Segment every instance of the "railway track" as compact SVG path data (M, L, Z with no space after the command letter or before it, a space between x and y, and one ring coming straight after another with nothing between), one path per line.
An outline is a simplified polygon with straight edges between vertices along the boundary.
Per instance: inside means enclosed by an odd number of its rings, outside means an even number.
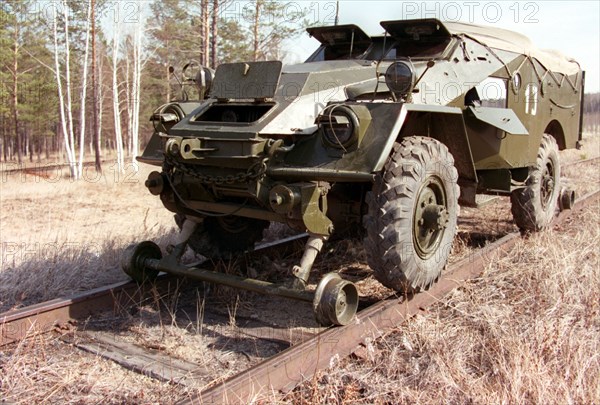
M70 297L56 299L0 314L0 346L12 343L39 334L67 327L72 323L106 311L110 311L116 308L121 308L134 304L138 304L143 300L146 293L145 287L130 281L118 283L76 294ZM267 254L272 251L291 250L295 248L300 249L303 241L307 238L306 234L296 235L279 241L260 245L250 255ZM159 290L169 289L169 285L177 278L163 273L157 278L155 285ZM210 268L212 264L208 261L194 263L194 266L201 268Z
M289 391L318 371L328 367L335 356L344 357L355 351L368 338L376 338L437 302L446 294L467 280L480 274L486 264L496 256L511 249L519 237L519 233L510 233L486 247L477 250L468 257L454 264L429 291L410 297L391 296L360 311L353 322L347 326L320 330L295 338L283 335L273 336L274 329L265 324L266 333L256 333L256 321L253 326L255 337L283 342L288 348L242 372L225 380L202 385L200 393L189 398L188 403L200 403L247 402L276 391ZM50 301L0 315L0 345L15 342L39 333L46 333L56 329L68 328L69 324L101 313L141 303L147 293L135 283L120 283L63 299ZM94 343L74 343L80 348L108 358L126 367L160 380L191 386L194 379L203 375L192 363L174 361L165 356L134 352L132 345L121 345L99 333L94 333ZM254 253L264 254L271 250L290 249L299 249L305 235L290 238L258 247ZM600 190L580 198L573 209L578 210L598 200ZM157 288L168 289L170 284L176 281L174 277L164 275L157 282ZM563 221L571 211L565 211L556 219L557 223ZM207 263L200 263L196 266L211 266ZM139 362L131 361L132 357L140 358ZM579 161L568 166L583 163ZM599 160L595 158L586 161Z
M507 235L451 266L434 286L427 291L410 297L400 297L393 295L359 312L354 322L346 326L328 329L313 338L282 352L276 356L213 387L190 399L187 403L244 403L275 391L288 392L302 382L310 378L318 371L328 367L334 357L344 357L354 352L367 338L374 339L438 302L443 297L466 281L479 275L493 258L508 252L520 238L520 233L514 232ZM597 201L600 196L600 190L582 197L576 204L573 210L579 210ZM555 221L555 225L559 224L569 216L572 211L563 211Z
M571 162L565 165L562 166L565 168L572 167L584 164L593 163L600 161L600 156L596 156L596 157L589 158Z
M64 170L69 168L69 163L55 164L47 164L37 163L30 165L9 162L0 164L0 177L4 180L11 176L33 176L44 179L49 179L53 181L57 181ZM107 164L110 171L116 167L116 160L102 160L101 163L105 168ZM83 163L83 167L86 168L95 167L95 161L87 161ZM130 162L126 163L127 166Z

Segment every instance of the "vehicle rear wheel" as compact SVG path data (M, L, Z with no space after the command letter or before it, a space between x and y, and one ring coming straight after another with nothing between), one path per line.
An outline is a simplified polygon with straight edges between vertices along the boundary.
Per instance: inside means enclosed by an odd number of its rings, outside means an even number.
M560 191L560 165L558 147L555 139L550 135L544 134L539 148L535 165L531 167L524 187L513 191L511 195L511 208L514 220L519 228L524 232L539 231L550 225L554 216Z
M454 159L445 145L431 138L414 136L395 144L391 155L385 165L382 173L376 177L372 190L367 196L368 212L364 220L367 235L364 241L369 265L373 269L375 278L388 287L404 293L416 292L427 288L437 280L446 264L456 231L459 190L457 183L458 175L454 165Z
M262 240L264 231L269 225L269 221L233 216L224 216L222 217L207 217L198 226L188 241L188 245L197 253L209 258L227 258L234 254L242 252L254 247L255 243ZM184 216L180 214L175 214L175 220L180 230L184 221Z

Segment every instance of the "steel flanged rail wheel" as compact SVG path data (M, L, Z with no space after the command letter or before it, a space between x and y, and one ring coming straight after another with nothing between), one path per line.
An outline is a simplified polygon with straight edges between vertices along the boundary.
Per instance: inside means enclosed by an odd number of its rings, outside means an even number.
M157 276L159 272L158 270L147 268L145 264L147 259L155 259L159 260L163 257L161 251L158 245L150 241L145 241L138 244L133 244L128 246L123 253L121 260L121 264L123 271L135 281L141 284L147 281L153 281Z
M343 279L336 273L328 273L322 278L317 287L313 301L313 307L316 319L318 323L324 326L337 325L346 325L350 323L357 311L359 299L357 287L351 282Z

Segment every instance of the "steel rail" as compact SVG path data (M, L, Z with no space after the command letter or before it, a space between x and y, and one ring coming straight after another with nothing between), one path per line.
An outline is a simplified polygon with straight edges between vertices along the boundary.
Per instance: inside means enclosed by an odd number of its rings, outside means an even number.
M585 164L595 162L599 160L600 160L600 156L595 156L597 157L593 157L581 160L574 161L563 164L562 165L563 168L566 168L582 164Z
M0 314L0 346L15 342L42 333L46 333L77 320L83 320L93 315L123 307L129 304L140 302L145 295L145 291L152 286L141 286L134 282L128 281L114 284L75 294L69 297L56 299ZM260 254L275 250L281 250L307 238L306 234L292 236L278 241L258 245L254 251L248 252L249 255ZM167 274L161 274L154 285L163 287L176 280L175 276ZM210 260L196 263L195 266L210 266Z
M77 320L81 320L98 313L112 309L127 302L138 301L141 297L141 291L140 286L133 282L128 281L97 288L89 291L78 293L66 298L59 298L0 314L0 346L15 342L39 334L48 332Z
M406 299L402 297L391 297L362 311L357 315L356 322L346 327L329 329L311 340L294 347L202 393L192 399L208 403L234 400L251 399L253 395L263 394L268 390L290 390L303 380L303 376L310 375L328 365L333 355L344 356L351 352L367 337L374 337L406 320L450 291L465 280L478 274L488 258L494 254L494 250L505 251L515 243L519 234L515 233L506 236L455 265L441 280L428 291ZM133 282L122 282L65 297L0 314L0 346L21 340L39 333L46 333L69 323L142 300L145 288ZM251 254L279 249L304 239L307 235L299 235L258 246ZM598 191L588 194L576 203L574 210L580 209L586 204L598 197ZM177 278L169 275L161 275L157 284L167 284ZM572 162L562 166L567 167L598 160L599 156L585 160ZM557 218L558 223L572 211L565 211ZM379 332L374 332L375 325L379 328Z
M47 163L49 164L36 163L28 166L24 163L18 164L20 163L7 162L9 163L4 162L0 167L0 173L4 176L15 174L15 173L28 172L27 174L31 174L46 171L58 169L63 169L71 167L68 163ZM95 161L87 161L83 163L83 167L90 167L95 165ZM112 160L102 160L101 164L111 163L115 163L117 160ZM8 168L13 167L15 168Z
M188 399L183 403L199 403L203 404L224 403L247 403L255 401L278 391L286 392L291 390L302 382L312 378L317 371L327 368L336 357L342 358L352 353L368 338L376 338L421 312L427 307L439 302L441 298L468 280L480 275L486 265L500 255L509 251L521 237L519 232L509 234L453 265L432 288L427 291L408 297L392 296L369 307L358 313L354 322L347 326L331 328L300 344L292 347L227 380ZM600 197L600 189L587 195L580 199L572 210L563 211L554 222L555 227L566 219L571 213L591 204Z

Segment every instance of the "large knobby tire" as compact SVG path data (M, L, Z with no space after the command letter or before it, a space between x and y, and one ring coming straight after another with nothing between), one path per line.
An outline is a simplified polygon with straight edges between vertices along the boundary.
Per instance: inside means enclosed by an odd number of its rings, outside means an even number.
M550 135L544 134L538 152L535 165L529 169L529 175L525 183L525 187L514 190L511 194L511 208L514 220L519 228L525 232L539 231L549 226L554 216L560 191L560 165L558 147L555 139Z
M188 241L188 246L196 253L212 259L229 258L233 255L240 253L253 248L256 243L263 239L263 232L269 225L269 221L233 216L225 216L221 217L208 217L198 224L194 232ZM181 230L184 218L181 214L176 214L174 219Z
M429 288L439 277L447 262L452 246L457 224L459 188L457 184L458 176L452 156L445 145L432 138L413 136L394 144L393 150L385 165L382 173L376 177L372 190L367 196L368 212L364 219L367 235L364 241L369 266L373 269L375 278L388 287L403 293L410 293Z

